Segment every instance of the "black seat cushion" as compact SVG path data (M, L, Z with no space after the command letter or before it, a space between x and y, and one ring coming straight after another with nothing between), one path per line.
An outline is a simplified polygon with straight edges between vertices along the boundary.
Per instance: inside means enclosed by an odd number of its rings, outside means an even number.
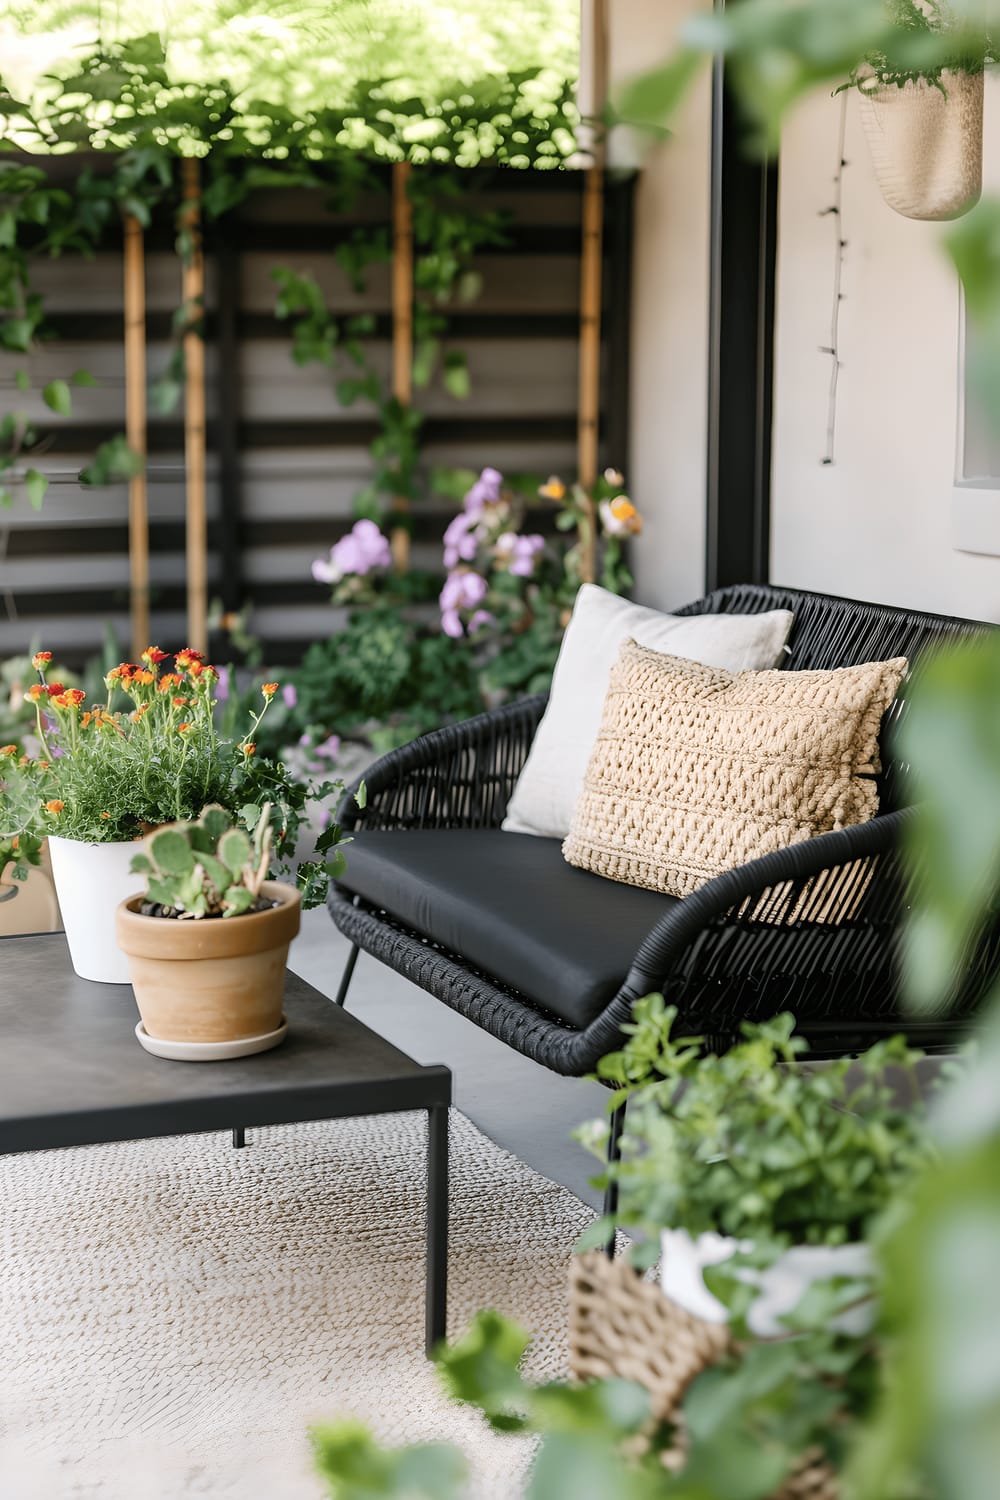
M599 1014L620 988L642 939L677 899L608 880L565 864L559 840L493 830L440 830L359 832L345 850L348 868L338 885L448 949L574 1027L582 1029Z

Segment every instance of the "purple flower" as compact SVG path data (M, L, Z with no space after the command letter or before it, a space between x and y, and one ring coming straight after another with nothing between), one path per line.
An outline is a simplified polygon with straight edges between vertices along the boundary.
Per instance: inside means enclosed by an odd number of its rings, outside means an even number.
M464 498L464 506L467 513L474 516L479 516L486 505L495 505L499 503L503 476L496 468L485 467Z
M473 571L465 569L449 573L439 597L442 631L454 639L464 634L460 611L476 611L488 592L488 584L483 576Z
M332 733L325 741L315 747L315 754L325 760L335 760L339 753L341 744L340 737Z
M391 549L388 541L374 521L363 519L355 523L351 531L339 540L331 549L328 559L319 558L312 563L312 576L320 583L337 584L347 575L365 576L375 569L388 567L391 563Z
M281 688L283 702L288 709L292 709L296 707L297 703L297 691L294 684L288 683Z
M537 556L544 550L545 540L540 534L520 535L507 531L498 537L495 544L495 550L499 561L506 564L511 575L527 578L533 574Z
M228 698L230 690L230 675L229 668L225 666L221 666L218 670L218 678L215 690L216 699L224 701Z
M475 516L460 511L450 522L443 536L444 550L444 564L447 569L452 569L461 561L472 561L475 557L479 539L476 534L477 520Z

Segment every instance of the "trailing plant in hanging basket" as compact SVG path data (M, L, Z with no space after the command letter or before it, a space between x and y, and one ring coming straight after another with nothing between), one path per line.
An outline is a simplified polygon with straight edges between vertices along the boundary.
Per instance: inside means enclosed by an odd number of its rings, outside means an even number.
M953 11L939 0L890 0L889 10L898 40L889 48L870 52L842 88L857 88L861 96L862 122L881 192L888 205L903 216L923 220L945 220L958 217L974 206L981 194L984 70L998 60L992 37L984 29L959 23Z

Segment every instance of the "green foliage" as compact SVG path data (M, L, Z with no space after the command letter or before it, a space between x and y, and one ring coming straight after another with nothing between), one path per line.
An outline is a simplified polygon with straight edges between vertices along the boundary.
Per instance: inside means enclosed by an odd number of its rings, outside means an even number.
M344 735L377 723L381 729L397 727L405 740L443 722L465 718L481 710L482 705L472 653L392 606L380 604L352 613L343 629L326 641L309 646L301 668L291 675L298 694L297 717L302 726L326 726Z
M270 806L266 803L259 814L253 843L241 829L234 827L225 808L217 804L203 808L200 818L191 822L178 822L153 831L144 841L143 851L132 860L131 871L146 875L148 899L186 917L236 916L251 910L268 875L271 852Z
M27 879L29 867L39 865L42 840L34 830L39 798L39 777L34 767L15 754L13 746L0 746L0 882L9 871L17 881Z
M852 70L850 85L866 90L876 86L902 86L908 82L927 80L946 93L942 75L945 70L978 74L997 61L997 53L989 33L976 24L973 14L964 19L947 0L885 0L892 32L883 46L867 53L862 67Z
M995 4L956 3L950 10L936 0L924 8L908 0L841 0L833 7L825 0L751 0L742 4L692 15L680 29L681 48L672 57L631 81L615 100L615 116L645 128L667 128L701 68L713 54L725 57L728 78L738 94L754 149L777 152L782 120L789 109L819 86L835 87L861 76L866 60L888 82L902 82L911 77L940 78L941 69L957 66L979 71L993 59L993 47L983 26L1000 20Z
M969 318L968 341L969 382L971 395L983 409L992 427L1000 431L1000 198L984 199L950 228L943 242L961 278Z
M843 1058L818 1067L801 1066L807 1045L793 1035L794 1018L786 1014L759 1025L743 1024L744 1040L722 1055L706 1054L698 1038L676 1040L670 1035L677 1013L658 994L637 1002L623 1049L600 1060L598 1077L619 1085L611 1105L629 1099L620 1165L614 1172L621 1188L619 1221L650 1233L683 1226L692 1236L710 1230L770 1246L847 1243L864 1239L873 1221L911 1182L933 1153L914 1072L922 1054L909 1050L901 1038L878 1044L856 1059ZM595 1121L580 1136L599 1156L605 1153L607 1126Z
M645 1391L633 1383L611 1380L576 1388L557 1382L539 1387L525 1383L518 1367L529 1339L522 1329L494 1312L481 1312L455 1346L437 1351L445 1388L458 1400L478 1406L496 1432L543 1435L526 1491L527 1500L561 1500L569 1494L583 1498L616 1496L616 1500L649 1500L663 1494L664 1472L654 1451L638 1451L635 1439L649 1426L649 1399ZM341 1423L312 1433L317 1464L334 1500L367 1500L368 1496L412 1500L471 1500L460 1456L450 1447L422 1445L386 1450L358 1423Z
M460 1500L465 1493L466 1464L458 1452L445 1444L417 1444L394 1450L383 1449L362 1423L350 1420L314 1427L311 1436L317 1468L324 1479L331 1500L377 1500L381 1497L405 1497L409 1500Z
M956 650L941 651L920 665L915 691L899 731L901 754L911 765L911 793L922 805L920 820L912 826L911 847L920 860L922 876L915 884L905 953L907 990L913 1004L925 1009L940 1009L970 957L971 947L987 920L996 920L996 878L1000 868L1000 798L997 793L1000 757L1000 654L993 639L983 639Z

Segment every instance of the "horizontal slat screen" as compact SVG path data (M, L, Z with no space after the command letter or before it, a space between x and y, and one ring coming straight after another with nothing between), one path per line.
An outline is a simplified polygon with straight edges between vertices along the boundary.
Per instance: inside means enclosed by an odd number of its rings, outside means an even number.
M310 640L328 634L338 619L309 567L352 524L352 500L372 472L367 447L379 430L367 403L339 407L330 371L292 363L289 327L274 316L276 265L315 275L334 313L371 312L378 320L368 347L380 374L389 375L391 348L390 267L374 267L365 293L357 294L331 254L359 222L388 224L390 194L365 197L351 217L324 212L321 193L262 191L206 237L206 296L210 590L230 607L252 600L252 624L274 661L295 659ZM0 653L11 654L39 641L72 664L100 645L108 619L128 650L127 487L87 489L75 477L100 441L124 429L124 370L121 248L111 243L89 262L76 257L35 265L34 277L56 337L31 358L0 357L0 399L4 409L24 409L45 435L45 452L33 461L51 480L38 514L20 493L11 512L0 511ZM421 455L425 472L438 465L572 475L575 470L581 177L571 173L538 175L483 171L475 201L508 214L510 243L477 258L483 292L454 314L445 343L467 353L472 394L460 402L436 384L415 394L415 405L427 414ZM184 479L181 407L164 419L149 406L149 489L152 637L164 646L178 647L184 638ZM627 238L620 232L607 235L604 388L605 461L624 466L627 292ZM145 239L149 381L161 375L171 354L171 321L180 300L180 264L169 246L169 226L154 226ZM413 566L440 567L440 535L454 506L438 499L414 510ZM55 418L35 392L82 366L98 377L96 388L74 388L71 417ZM220 345L220 263L236 338ZM220 454L234 453L225 515L220 502ZM629 215L628 185L609 191L615 214ZM15 392L14 371L28 363L34 394ZM224 381L231 400L219 402Z

